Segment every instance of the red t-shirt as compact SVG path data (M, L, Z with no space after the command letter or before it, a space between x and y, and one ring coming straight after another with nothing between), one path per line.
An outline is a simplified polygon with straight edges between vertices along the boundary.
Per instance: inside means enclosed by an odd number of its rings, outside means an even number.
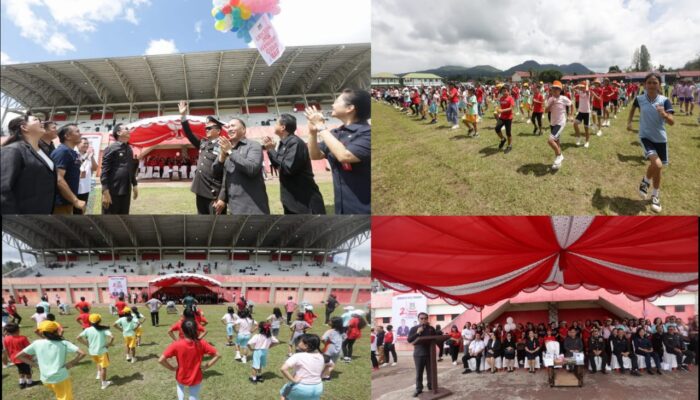
M25 348L29 346L30 344L27 337L18 335L16 336L12 335L8 335L3 338L3 347L7 352L9 356L11 361L15 364L20 364L24 362L16 358L16 355Z
M384 343L389 344L393 343L393 332L387 331L385 334L384 339Z
M562 327L561 326L558 330L560 337L565 338L568 334L568 328Z
M82 311L83 306L84 307L88 307L89 310L90 308L90 304L86 301L79 301L74 307L80 311Z
M603 101L605 102L609 102L612 98L614 89L613 88L610 84L603 89Z
M543 113L544 111L544 98L542 94L538 89L534 94L533 99L533 112L538 113ZM535 100L537 101L539 102L535 102Z
M355 317L352 317L348 323L347 334L347 338L350 339L357 339L361 337L361 331L359 328L359 318Z
M76 321L79 321L84 329L87 328L89 328L91 325L89 321L89 318L90 314L88 313L81 313L76 319Z
M204 355L213 355L217 354L217 350L204 340L200 340L197 342L191 340L181 339L170 344L162 355L167 358L176 357L178 363L176 377L177 382L183 385L188 386L198 385L202 380L201 362Z
M117 307L118 315L121 316L122 316L122 310L128 305L123 301L117 301L115 304L116 309Z
M197 311L199 312L195 313L195 321L196 321L198 325L204 325L208 324L208 322L206 318L201 314L201 311Z
M597 88L592 88L590 89L591 93L596 94L592 98L592 104L593 108L602 109L603 105L603 89L599 87ZM597 99L595 96L598 96Z
M476 89L476 92L477 102L480 103L482 102L484 93L483 89L479 87L479 88Z
M448 95L447 90L448 89L443 89L441 93L441 97L443 100L447 100Z
M517 100L519 97L520 90L516 87L513 87L512 92L512 94L513 98Z
M15 303L8 303L7 307L6 308L9 314L12 315L17 315L17 312Z
M550 341L557 341L555 337L553 336L545 336L544 339L544 343L546 343Z
M420 95L416 92L414 92L412 96L412 103L415 104L419 104L420 102Z
M312 325L314 321L317 316L311 312L305 312L304 315L304 321L308 323L310 325Z
M500 114L499 118L503 120L513 120L513 108L515 103L513 97L506 95L500 98L500 108L503 109L510 108L510 110Z
M451 103L459 103L459 92L456 88L452 88L450 91L450 99Z
M184 335L181 328L181 325L183 321L182 319L172 324L168 331L169 332L177 331L178 333L179 339L184 339ZM202 326L197 323L196 325L198 334L200 334L206 330L202 327Z
M461 332L457 331L450 331L449 335L454 341L454 342L458 344L461 340Z

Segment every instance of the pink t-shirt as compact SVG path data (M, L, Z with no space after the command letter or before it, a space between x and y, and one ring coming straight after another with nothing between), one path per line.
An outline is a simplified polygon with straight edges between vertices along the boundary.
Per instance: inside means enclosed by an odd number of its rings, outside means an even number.
M254 349L269 349L273 343L279 343L278 339L273 336L269 337L261 334L255 334L248 342L248 346L250 346Z
M578 92L579 98L578 112L585 113L590 113L590 95L588 91L584 91L582 90Z
M292 300L287 301L287 302L285 307L287 312L293 312L296 307L296 303Z
M564 126L566 122L566 108L572 105L571 100L565 96L561 95L557 97L552 96L547 99L546 107L551 113L551 126L557 125Z
M321 375L325 365L323 355L320 353L310 353L302 352L294 354L286 360L283 366L284 369L293 368L294 370L294 376L300 378L300 384L314 385L322 382Z

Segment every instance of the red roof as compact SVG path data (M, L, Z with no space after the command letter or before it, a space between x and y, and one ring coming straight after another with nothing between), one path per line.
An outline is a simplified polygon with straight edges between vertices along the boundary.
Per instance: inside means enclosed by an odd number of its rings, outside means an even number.
M529 72L517 71L514 73L521 77L526 78L530 77L530 73Z
M682 78L689 77L700 77L700 71L680 71L679 73L678 71L678 76Z

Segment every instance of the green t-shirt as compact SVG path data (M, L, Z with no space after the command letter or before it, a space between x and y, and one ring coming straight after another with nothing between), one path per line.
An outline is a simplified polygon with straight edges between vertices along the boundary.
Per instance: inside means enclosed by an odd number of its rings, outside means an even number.
M43 307L44 311L46 314L50 313L50 305L48 302L42 301L38 303L37 306L38 308L39 306Z
M132 316L132 321L128 322L126 317L122 317L117 320L116 323L118 325L122 328L123 332L123 336L127 337L131 337L135 336L135 330L140 324L138 320L135 316Z
M478 109L477 98L474 94L467 99L468 106L467 104L467 111L469 115L475 115L478 113ZM471 106L468 105L471 104Z
M83 330L79 335L79 337L84 337L88 340L89 346L88 351L91 356L98 356L103 354L107 352L108 350L106 346L108 342L107 337L112 337L112 333L108 330L99 330L92 326Z
M34 356L39 366L40 372L40 376L42 383L55 384L62 382L69 377L68 371L65 367L67 354L76 352L80 349L70 342L65 340L61 341L53 341L46 339L40 339L35 341L23 350L24 353Z

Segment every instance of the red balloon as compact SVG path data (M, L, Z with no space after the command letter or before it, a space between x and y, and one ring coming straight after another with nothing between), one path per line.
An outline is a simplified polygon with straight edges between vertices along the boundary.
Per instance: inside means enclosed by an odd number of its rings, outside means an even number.
M232 6L227 4L228 5L223 6L221 10L223 13L224 14L229 14L231 12Z
M240 0L230 0L230 2L229 3L231 7L235 7L239 6L240 2Z

